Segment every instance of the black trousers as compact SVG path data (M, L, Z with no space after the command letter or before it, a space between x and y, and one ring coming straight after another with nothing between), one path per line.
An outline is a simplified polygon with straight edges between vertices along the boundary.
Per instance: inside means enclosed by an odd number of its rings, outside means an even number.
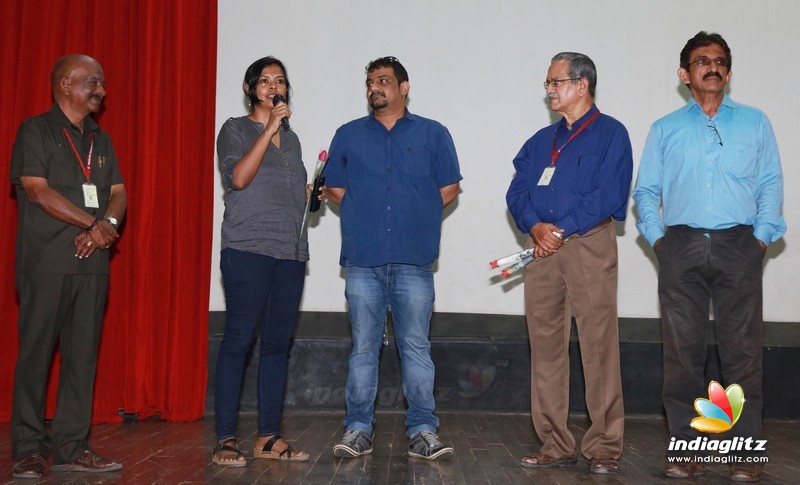
M762 439L762 355L763 327L762 304L762 267L764 254L751 226L738 226L723 230L694 229L687 226L670 226L658 247L659 285L664 353L663 360L664 371L663 398L671 437L682 440L692 440L700 436L716 439L730 439L736 437ZM708 382L704 375L707 352L707 327L710 301L713 307L723 386L738 384L744 389L745 403L739 420L730 431L717 435L707 435L690 428L691 420L698 416L694 408L695 398L708 398ZM740 452L739 455L762 456L765 452Z
M52 449L54 465L68 463L76 459L88 446L88 435L91 423L93 394L98 346L108 287L108 275L37 275L17 274L17 288L20 300L19 321L19 355L16 363L11 422L12 452L15 460L34 453L48 456ZM48 435L44 424L47 381L55 346L58 341L61 355L61 363L56 411L52 423L52 440Z

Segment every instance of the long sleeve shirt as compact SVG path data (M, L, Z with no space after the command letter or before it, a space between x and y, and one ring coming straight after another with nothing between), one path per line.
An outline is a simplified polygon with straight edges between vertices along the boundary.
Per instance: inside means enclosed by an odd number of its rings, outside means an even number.
M506 198L508 207L520 232L529 233L534 225L540 222L551 223L564 230L563 237L576 233L582 235L610 217L620 221L625 219L627 203L632 175L632 149L627 131L621 123L612 117L601 114L580 133L564 145L572 134L589 120L598 110L595 105L590 110L572 125L572 131L567 130L565 118L540 130L524 144L513 162L516 170L516 174L507 192ZM551 164L553 148L564 146L555 164L555 172L547 185L541 183L542 174Z
M783 197L783 180L778 149L770 121L760 110L734 102L726 94L716 115L710 119L692 97L685 106L658 120L652 126L643 151L633 195L639 217L637 229L651 245L665 234L664 226L683 225L711 230L728 228L738 225L753 225L755 237L766 244L777 240L787 231L781 212Z

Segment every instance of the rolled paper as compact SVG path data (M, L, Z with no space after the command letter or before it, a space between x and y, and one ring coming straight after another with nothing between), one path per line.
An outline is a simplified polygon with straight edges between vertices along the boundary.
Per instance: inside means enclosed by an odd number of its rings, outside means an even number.
M517 272L523 268L528 264L533 261L533 256L528 256L510 266L502 271L503 278L507 278L513 274Z
M531 248L512 254L489 263L491 269L493 269L515 263L520 261L527 257L532 255L534 250L535 249Z

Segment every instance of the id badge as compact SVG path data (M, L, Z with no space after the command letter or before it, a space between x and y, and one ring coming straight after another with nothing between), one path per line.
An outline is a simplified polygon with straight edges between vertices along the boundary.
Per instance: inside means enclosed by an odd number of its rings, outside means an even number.
M97 189L96 185L90 184L83 184L82 187L83 188L84 202L85 207L90 208L99 208L99 203Z
M538 182L537 186L547 186L550 182L554 175L555 171L555 166L547 166L544 170Z

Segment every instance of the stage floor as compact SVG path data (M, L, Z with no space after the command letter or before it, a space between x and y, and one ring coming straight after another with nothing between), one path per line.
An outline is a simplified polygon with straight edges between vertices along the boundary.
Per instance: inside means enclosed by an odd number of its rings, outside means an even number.
M692 483L715 484L728 483L728 464L711 464L705 477L687 481L667 480L662 474L667 436L666 422L662 417L634 417L626 419L625 448L619 476L604 476L590 473L584 458L574 467L535 470L518 467L521 455L537 450L539 443L526 414L439 413L441 439L455 447L455 459L445 462L429 462L408 457L403 413L379 412L375 433L373 454L365 457L350 459L334 458L331 448L340 439L343 412L285 412L282 433L295 447L311 453L310 462L289 464L251 458L256 431L256 416L243 413L239 425L241 446L248 458L245 468L223 468L211 464L210 453L215 443L213 416L189 423L169 423L155 419L112 425L99 425L92 428L91 445L97 452L122 461L125 467L117 474L51 473L49 469L41 480L12 480L9 424L0 424L0 483L32 484L37 483L79 484L120 483L143 484L256 484L290 483L295 484L539 484L602 483L646 484L651 483ZM800 472L800 421L766 421L765 429L769 453L763 483L797 483ZM587 427L587 417L571 416L570 426L579 442Z

